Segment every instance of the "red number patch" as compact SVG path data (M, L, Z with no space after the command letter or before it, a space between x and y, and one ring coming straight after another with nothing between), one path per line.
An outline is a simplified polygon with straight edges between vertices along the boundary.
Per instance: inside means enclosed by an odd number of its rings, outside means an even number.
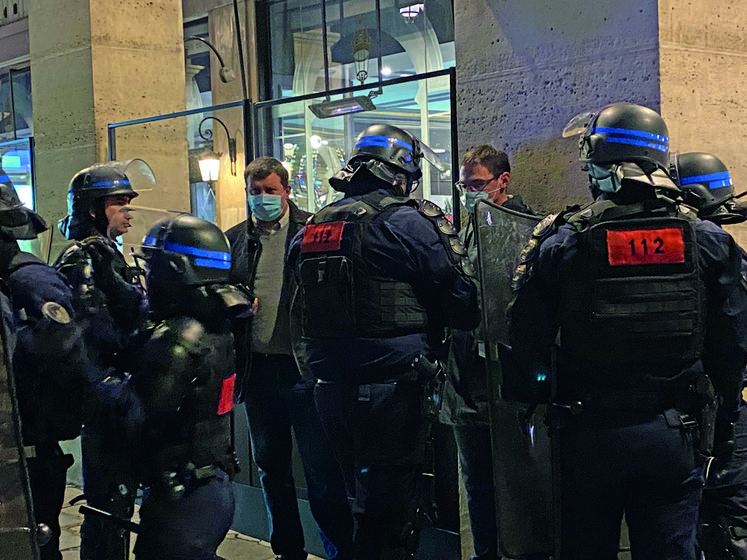
M236 374L232 374L230 377L226 378L222 381L221 392L217 413L219 415L225 414L233 408L234 400L234 393Z
M344 222L331 222L333 223L315 224L308 224L305 229L301 247L301 252L321 252L336 251L341 248L341 243L344 226Z
M683 263L685 260L683 230L679 228L664 228L660 229L649 229L622 231L607 231L607 241L608 261L611 266L627 265Z

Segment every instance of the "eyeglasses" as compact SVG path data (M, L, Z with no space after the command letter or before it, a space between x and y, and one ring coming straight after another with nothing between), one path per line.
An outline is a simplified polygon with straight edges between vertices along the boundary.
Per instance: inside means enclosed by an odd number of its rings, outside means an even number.
M494 176L491 178L486 180L484 179L472 179L465 181L458 181L454 184L460 191L475 192L483 191L487 186L491 182L498 178L498 176Z

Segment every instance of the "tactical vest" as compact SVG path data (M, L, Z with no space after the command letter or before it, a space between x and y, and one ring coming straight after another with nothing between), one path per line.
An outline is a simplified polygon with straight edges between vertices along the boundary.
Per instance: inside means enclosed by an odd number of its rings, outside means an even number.
M566 219L580 233L578 258L565 282L561 308L561 343L565 354L571 352L573 361L599 366L618 364L687 364L697 359L702 351L704 331L703 318L705 291L699 273L694 214L685 208L666 201L653 200L631 205L621 205L606 200L595 202Z
M454 262L467 264L466 253L453 228L437 206L426 201L420 202L402 197L386 197L373 193L349 204L324 207L306 226L302 243L299 272L300 286L303 291L303 328L305 337L330 338L389 337L426 332L428 328L427 310L409 283L393 279L363 258L362 250L371 246L368 240L370 223L380 214L392 213L405 206L414 207L435 223L442 237L448 237L444 244L451 250Z
M147 417L164 420L161 424L145 426L157 473L191 463L196 466L217 465L230 473L233 465L233 456L230 440L230 411L234 405L235 363L233 336L229 333L207 333L200 322L186 317L174 317L163 321L154 331L153 338L165 340L166 344L146 344L141 353L143 359L139 363L149 367L147 371L135 371L131 376L137 392L148 404ZM168 355L150 355L154 352L162 354L165 346L169 349Z

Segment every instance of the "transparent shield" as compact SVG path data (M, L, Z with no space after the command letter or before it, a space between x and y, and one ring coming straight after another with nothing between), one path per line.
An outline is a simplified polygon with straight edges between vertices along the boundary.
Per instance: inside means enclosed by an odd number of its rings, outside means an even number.
M11 558L21 560L38 560L39 554L36 542L37 530L33 515L28 475L22 442L20 420L13 376L9 358L8 335L3 323L2 331L0 335L0 558Z
M475 218L482 297L483 329L485 338L489 409L494 462L494 475L500 544L503 555L513 558L537 554L551 555L554 547L553 495L551 449L548 431L544 421L546 411L544 406L533 407L501 399L503 378L499 350L508 344L508 326L507 307L512 294L511 284L521 251L530 237L533 229L541 218L512 211L481 199L476 205Z

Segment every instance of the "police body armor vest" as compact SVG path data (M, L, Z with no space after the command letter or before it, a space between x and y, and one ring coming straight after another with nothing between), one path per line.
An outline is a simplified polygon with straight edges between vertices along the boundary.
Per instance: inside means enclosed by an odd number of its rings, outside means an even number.
M572 352L573 361L594 365L662 363L685 365L697 359L702 351L704 331L703 315L705 291L699 273L694 214L672 202L652 200L630 205L621 205L606 200L595 202L566 219L580 232L578 263L566 281L561 314L561 343L565 354Z
M410 284L389 278L364 260L362 250L370 223L379 213L395 211L402 206L418 207L417 203L407 198L367 196L346 205L325 207L313 217L306 227L301 249L300 284L304 292L303 321L304 335L317 338L389 337L427 331L427 313Z
M142 351L140 363L149 369L133 373L132 380L138 393L148 405L147 416L153 424L146 426L147 439L155 456L154 466L157 473L191 463L198 467L209 465L218 465L230 474L233 466L233 453L230 440L230 416L228 412L234 407L235 361L233 337L230 333L211 333L206 331L201 322L188 317L173 317L165 320L155 328L151 341L160 339L165 343L146 344Z

